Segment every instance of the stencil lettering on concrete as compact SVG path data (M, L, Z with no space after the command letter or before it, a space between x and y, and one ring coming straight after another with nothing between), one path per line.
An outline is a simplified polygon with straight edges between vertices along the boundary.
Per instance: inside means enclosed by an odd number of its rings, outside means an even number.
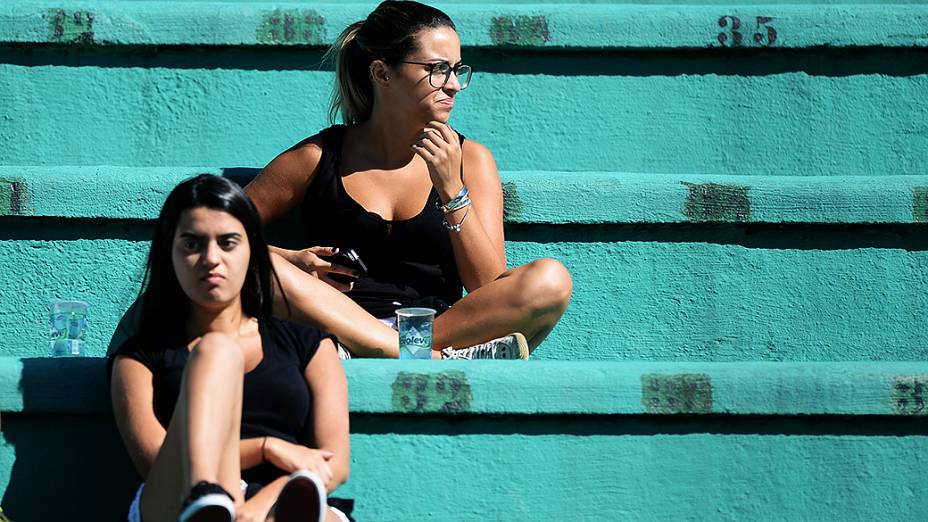
M256 39L258 43L269 44L298 45L320 45L324 42L325 32L325 18L312 9L300 9L282 10L278 9L264 13L262 17L262 21L257 30Z
M928 415L928 411L925 406L928 399L928 375L917 375L913 376L902 376L894 377L892 381L891 402L893 413L899 415Z
M522 204L518 194L516 184L512 182L504 182L502 185L504 203L503 214L504 220L511 220L519 217L522 211Z
M491 41L497 45L541 46L550 41L550 34L547 19L543 16L501 16L492 18L490 28Z
M460 371L448 371L444 372L423 374L408 372L400 372L392 385L392 406L394 411L408 413L449 413L454 414L468 412L471 407L472 397L471 388L464 372Z
M928 223L928 187L916 187L912 189L913 195L913 221L916 223Z
M725 15L718 18L717 25L724 30L716 35L716 40L725 47L740 47L744 46L767 47L774 45L778 38L778 33L772 25L774 18L766 16L754 16L754 27L745 26L739 17L731 15ZM745 40L745 32L752 32L750 40Z
M747 194L748 188L743 186L715 184L714 183L700 184L684 183L689 189L689 194L684 207L684 213L690 221L699 223L710 222L750 222L750 202Z
M24 215L28 213L27 208L26 185L24 181L20 180L0 179L0 215L13 216Z
M712 388L709 376L705 374L645 374L641 376L642 390L642 403L645 412L659 414L700 414L711 413L712 407Z
M51 9L46 12L49 28L48 41L59 43L78 43L91 44L94 40L93 26L95 13L87 11L68 11L61 9Z

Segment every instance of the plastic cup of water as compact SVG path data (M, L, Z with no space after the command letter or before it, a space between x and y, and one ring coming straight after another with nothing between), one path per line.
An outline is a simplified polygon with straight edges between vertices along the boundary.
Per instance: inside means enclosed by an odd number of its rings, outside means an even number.
M400 359L432 359L432 352L433 324L436 311L430 308L403 308L396 311L399 337L399 347Z
M48 303L49 315L49 329L50 347L53 357L68 357L85 355L85 346L86 322L88 307L88 303L81 301L55 300Z

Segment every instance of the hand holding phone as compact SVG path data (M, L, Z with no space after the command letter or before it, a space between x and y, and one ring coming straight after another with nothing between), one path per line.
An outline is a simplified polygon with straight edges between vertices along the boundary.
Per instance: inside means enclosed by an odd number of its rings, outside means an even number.
M352 249L346 249L333 256L323 258L334 264L353 269L360 275L367 275L367 267L356 252ZM334 281L345 284L349 284L355 282L358 278L334 272L331 272L326 275Z

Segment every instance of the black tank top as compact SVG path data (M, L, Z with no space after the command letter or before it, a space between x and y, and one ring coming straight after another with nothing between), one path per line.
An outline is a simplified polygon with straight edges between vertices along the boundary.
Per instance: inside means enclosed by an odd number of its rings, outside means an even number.
M462 288L448 233L443 224L443 212L434 205L441 200L433 187L424 208L418 215L406 220L386 220L377 214L368 211L347 194L342 182L340 164L343 138L347 129L344 125L335 125L321 132L322 144L322 157L315 176L304 197L302 213L308 245L334 246L340 249L354 248L370 272L356 282L353 290L346 294L375 317L392 316L397 308L412 306L429 306L441 313L462 296Z

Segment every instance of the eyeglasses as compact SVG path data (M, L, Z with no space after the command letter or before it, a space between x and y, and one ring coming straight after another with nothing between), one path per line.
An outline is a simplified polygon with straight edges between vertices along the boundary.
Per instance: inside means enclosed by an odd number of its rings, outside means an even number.
M458 79L461 91L469 85L472 74L472 69L470 65L459 64L452 66L448 61L432 62L425 62L403 61L401 63L420 65L430 67L429 82L432 87L437 89L444 87L449 80L452 71Z

